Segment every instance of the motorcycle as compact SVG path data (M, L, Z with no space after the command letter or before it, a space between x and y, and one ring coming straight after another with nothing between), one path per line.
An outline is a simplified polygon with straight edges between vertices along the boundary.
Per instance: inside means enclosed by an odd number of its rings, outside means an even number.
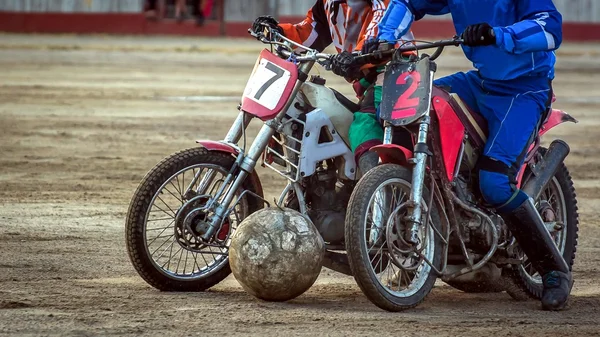
M133 195L126 221L126 242L129 256L136 270L147 283L163 291L202 291L217 284L230 274L228 252L231 236L244 218L267 205L255 167L260 164L273 170L288 181L275 204L296 209L310 217L326 242L325 267L354 277L369 299L383 309L395 311L414 307L424 299L438 277L456 288L469 292L506 291L516 299L539 298L542 290L541 279L523 254L498 215L481 203L473 188L472 174L486 137L485 121L467 108L460 98L432 85L436 59L444 47L460 45L459 39L407 45L392 51L355 56L359 62L379 62L391 56L392 61L387 67L381 118L384 122L384 144L373 149L379 153L381 165L370 171L357 183L357 167L348 145L348 130L358 105L325 85L325 79L308 74L316 63L329 68L333 57L296 43L271 30L251 34L273 48L261 52L245 88L237 117L222 141L198 140L198 146L169 155L148 172ZM570 175L563 162L569 151L567 144L557 140L547 149L540 146L539 138L558 124L577 121L563 111L551 109L548 113L518 175L518 185L536 200L536 205L565 260L572 266L577 242L578 218L575 193ZM433 55L422 55L403 63L392 55L438 47ZM252 118L259 118L264 124L248 148L246 129ZM412 134L413 143L398 145L396 136L398 130ZM408 214L412 222L403 221Z
M274 31L268 32L251 32L255 37L271 46L271 50L264 49L260 54L245 88L237 117L222 141L198 140L199 146L174 153L160 162L146 174L132 197L126 220L126 245L131 262L141 277L155 288L166 291L201 291L214 286L230 274L228 251L231 237L242 220L252 213L270 204L264 197L260 179L255 170L257 163L270 168L287 180L276 205L293 208L309 216L327 243L326 267L351 275L345 255L338 252L344 250L344 227L346 207L356 181L357 171L354 156L349 147L348 131L358 105L335 90L327 87L323 78L308 75L316 62L330 68L332 55L322 53L292 41ZM247 146L246 129L252 118L260 119L264 124L251 144ZM305 51L302 55L295 53L294 49Z
M541 277L533 268L501 217L490 207L486 206L478 191L476 164L485 144L487 135L485 119L465 105L461 98L432 84L437 67L434 61L446 46L458 46L463 42L456 37L449 40L405 46L386 53L393 58L386 66L380 114L384 129L384 143L371 149L379 154L380 164L362 177L353 190L348 206L345 227L345 247L352 273L360 288L375 305L388 311L399 311L414 307L423 301L439 278L454 287L467 292L492 292L506 290L514 299L540 298L543 291ZM570 150L566 142L555 139L547 148L540 146L540 138L560 123L577 121L566 112L550 108L545 115L516 178L516 185L532 198L545 226L568 265L572 267L575 257L578 227L577 199L570 174L563 162ZM424 50L437 47L433 55L417 54L408 59L400 57L400 52ZM399 131L409 133L412 138L411 144L398 144L395 134ZM378 55L365 55L357 57L368 63L370 58L384 56L381 51Z

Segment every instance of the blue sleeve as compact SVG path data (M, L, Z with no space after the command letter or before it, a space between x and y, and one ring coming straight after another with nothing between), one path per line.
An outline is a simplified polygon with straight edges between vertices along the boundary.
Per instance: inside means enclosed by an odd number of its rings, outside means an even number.
M419 20L427 14L434 15L442 15L450 12L448 7L447 0L392 0L389 5L382 19L379 24L379 31L378 40L394 41L403 36L409 31L410 27L415 20Z
M530 52L543 51L551 51L557 49L562 42L562 17L555 7L551 0L538 0L534 1L526 0L519 0L517 5L518 11L519 22L507 27L495 27L494 30L496 37L496 44L510 53L519 54Z

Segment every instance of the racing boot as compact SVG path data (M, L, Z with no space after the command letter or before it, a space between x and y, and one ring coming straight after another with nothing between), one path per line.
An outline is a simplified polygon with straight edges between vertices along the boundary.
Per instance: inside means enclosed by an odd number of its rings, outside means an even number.
M367 172L378 165L379 161L379 156L376 152L370 151L365 151L360 157L358 161L358 166L359 174L358 178L362 178Z
M533 267L542 275L543 284L542 307L545 310L561 310L567 305L568 299L572 286L572 278L569 267L556 246L553 239L547 230L544 223L537 210L531 198L529 198L509 214L505 214L506 223L522 250L527 256L532 263Z
M543 277L543 285L544 287L542 301L542 309L553 311L561 310L566 306L573 282L570 273L565 273L557 271L553 271L545 274Z

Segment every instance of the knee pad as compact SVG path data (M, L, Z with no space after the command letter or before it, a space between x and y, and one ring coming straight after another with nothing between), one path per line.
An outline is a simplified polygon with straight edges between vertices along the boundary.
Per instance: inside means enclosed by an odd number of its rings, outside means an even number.
M479 186L481 194L484 200L493 207L497 209L500 213L509 212L515 209L520 205L528 198L525 193L516 188L514 178L515 174L514 169L501 162L487 157L483 157L480 163L479 174Z
M479 170L479 183L480 191L485 201L489 204L495 207L502 205L508 201L514 193L514 189L511 185L509 178L506 174L484 170Z

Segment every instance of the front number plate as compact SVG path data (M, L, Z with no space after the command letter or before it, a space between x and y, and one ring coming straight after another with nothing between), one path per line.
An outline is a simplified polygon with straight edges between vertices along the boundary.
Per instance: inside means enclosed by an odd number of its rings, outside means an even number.
M259 62L255 71L250 78L245 89L244 94L245 97L261 105L270 110L274 110L282 97L291 77L291 73L287 70L263 58Z

